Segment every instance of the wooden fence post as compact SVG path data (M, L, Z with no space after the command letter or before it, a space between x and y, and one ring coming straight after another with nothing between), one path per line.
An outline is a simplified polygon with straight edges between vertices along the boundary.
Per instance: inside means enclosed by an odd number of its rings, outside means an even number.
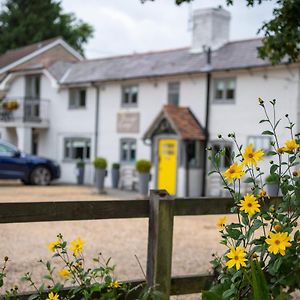
M162 293L162 297L160 299L166 300L170 298L171 280L172 253L173 237L173 226L174 216L173 212L174 206L174 201L165 190L150 190L149 213L148 247L147 264L147 283L149 287L154 286Z

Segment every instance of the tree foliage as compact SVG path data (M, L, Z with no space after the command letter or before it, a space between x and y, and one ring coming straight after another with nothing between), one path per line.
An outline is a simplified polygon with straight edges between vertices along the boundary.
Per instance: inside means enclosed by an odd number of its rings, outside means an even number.
M83 46L93 34L93 30L92 26L76 18L74 14L70 13L64 13L60 1L50 0L6 0L2 5L2 9L0 13L0 53L3 53L8 50L24 46L44 40L60 36L80 53L83 54Z
M258 50L259 56L263 59L269 59L274 64L281 62L284 58L291 62L295 62L299 60L300 52L300 0L265 0L274 2L273 17L269 22L265 22L258 31L264 34L263 44ZM246 4L252 7L261 4L264 0L245 0ZM175 4L179 5L185 2L191 2L194 0L175 0ZM224 0L229 7L239 0Z

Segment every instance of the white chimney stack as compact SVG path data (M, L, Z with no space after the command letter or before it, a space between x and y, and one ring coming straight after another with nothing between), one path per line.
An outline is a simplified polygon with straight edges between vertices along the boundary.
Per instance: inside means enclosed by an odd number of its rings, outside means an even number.
M230 20L231 16L229 12L221 7L216 8L200 9L194 11L193 16L193 31L191 52L197 53L198 52L203 52L204 47L209 47L213 50L219 48L223 45L229 41L229 34Z

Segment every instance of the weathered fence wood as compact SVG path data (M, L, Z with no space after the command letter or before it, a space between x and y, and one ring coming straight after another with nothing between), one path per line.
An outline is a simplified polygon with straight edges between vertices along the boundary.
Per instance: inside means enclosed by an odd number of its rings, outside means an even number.
M161 300L169 299L171 287L171 274L172 256L173 234L173 225L174 217L173 212L174 200L170 197L166 191L151 191L150 196L149 222L148 241L147 273L147 282L148 286L157 286L157 289L162 293Z
M45 221L57 221L80 220L110 219L129 218L145 218L149 216L149 202L145 200L116 200L114 201L70 201L19 203L0 203L0 223L38 222Z

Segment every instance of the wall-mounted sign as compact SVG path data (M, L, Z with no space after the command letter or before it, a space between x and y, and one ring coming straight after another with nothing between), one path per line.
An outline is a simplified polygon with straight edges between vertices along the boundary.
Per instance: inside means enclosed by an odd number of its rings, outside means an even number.
M117 118L117 132L120 133L139 133L139 113L135 113L123 112L122 113L118 113Z

